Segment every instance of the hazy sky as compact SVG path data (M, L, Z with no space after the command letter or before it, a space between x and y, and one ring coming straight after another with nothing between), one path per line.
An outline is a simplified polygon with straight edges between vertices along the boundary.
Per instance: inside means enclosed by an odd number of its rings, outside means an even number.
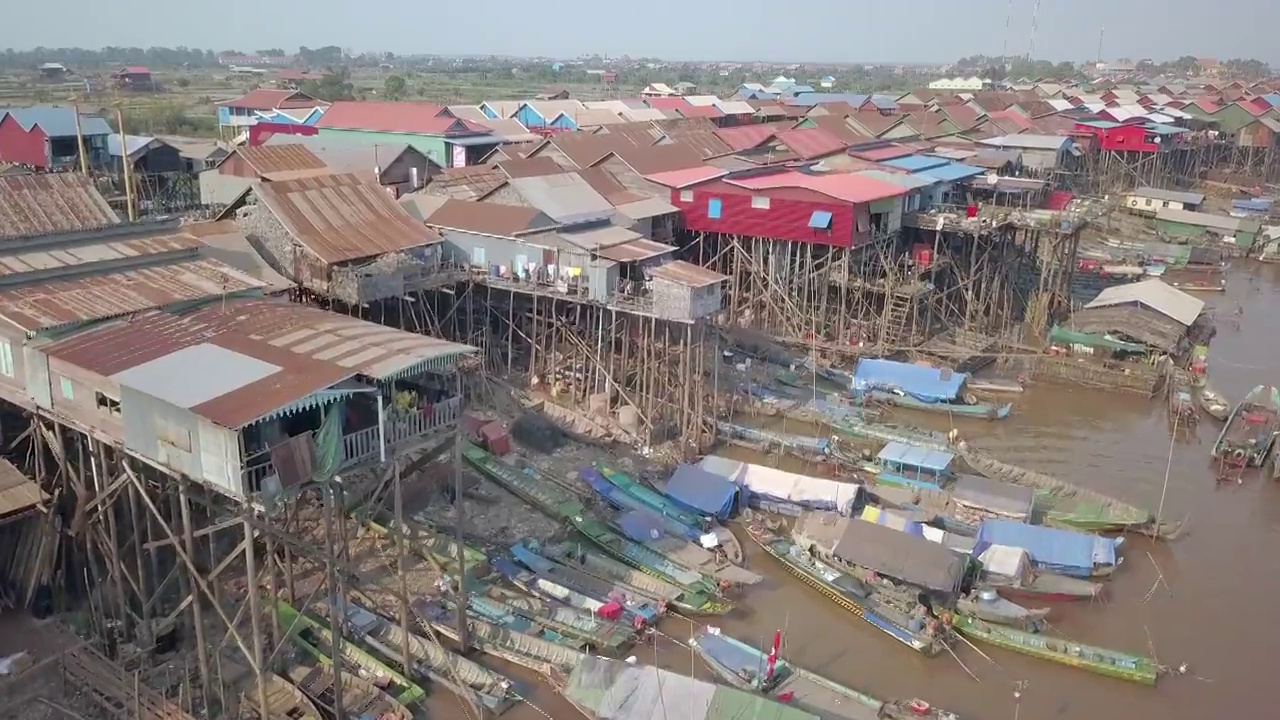
M1013 0L1009 32L1005 32L1010 0L811 0L805 3L782 0L543 0L313 0L196 2L192 0L59 0L55 2L14 2L0 12L0 48L47 46L179 46L250 51L261 48L336 45L360 51L387 50L399 53L547 55L565 57L585 53L645 55L674 59L748 59L845 62L946 61L974 53L1001 54L1007 37L1009 54L1028 52L1034 0ZM1280 25L1280 3L1276 0L1043 0L1039 12L1034 55L1039 59L1084 60L1096 57L1100 32L1106 23L1103 56L1164 59L1186 54L1224 59L1251 54L1271 63L1280 60L1274 29Z

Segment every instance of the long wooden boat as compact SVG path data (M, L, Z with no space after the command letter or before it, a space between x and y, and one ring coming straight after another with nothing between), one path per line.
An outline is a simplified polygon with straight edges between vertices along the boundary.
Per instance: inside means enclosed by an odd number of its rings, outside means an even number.
M827 454L830 443L828 439L811 436L777 432L721 421L716 424L720 436L732 440L737 439L756 445L761 452L778 452L792 455L805 459L819 458Z
M1274 446L1277 435L1280 431L1280 390L1273 386L1257 386L1237 405L1228 418L1212 449L1212 456L1222 462L1237 467L1261 467Z
M1044 524L1092 532L1134 532L1165 540L1175 539L1180 533L1183 522L1158 521L1153 513L1088 489L1062 481L1048 475L1005 463L971 447L962 439L955 447L960 456L977 472L989 478L1036 489L1036 513Z
M463 457L488 478L554 519L570 521L575 517L585 513L586 507L577 496L556 484L527 474L469 442L463 449Z
M1208 415L1216 420L1225 422L1230 414L1232 409L1230 403L1221 395L1206 384L1200 388L1197 397L1197 402L1200 408Z
M876 402L902 408L961 417L978 418L992 420L1005 419L1011 414L1012 403L997 404L977 401L971 403L951 402L927 402L911 395L879 390L865 391L867 397Z
M969 595L959 598L956 603L956 611L960 614L974 617L985 621L1013 627L1030 632L1038 632L1043 629L1045 620L1050 613L1049 608L1027 608L999 596L998 591L993 588L980 588Z
M945 452L951 452L953 443L947 434L914 426L884 423L856 422L833 423L832 428L838 433L854 438L884 442L899 442Z
M633 643L636 634L632 628L600 617L594 614L495 585L484 588L483 594L473 593L469 605L480 598L504 611L522 616L540 625L548 627L568 637L577 637L598 648L613 652Z
M342 692L342 703L346 716L352 720L365 720L370 717L379 720L413 720L413 715L406 707L380 690L372 683L348 672L336 673L330 665L319 664L315 666L295 666L289 672L290 680L311 698L330 708L334 706L336 692Z
M650 596L660 598L670 606L684 613L710 615L725 615L735 607L732 603L718 599L709 594L690 591L677 585L636 569L576 542L563 542L544 547L543 551L550 558L604 580L617 582L636 589Z
M287 680L274 673L264 673L263 678L266 685L267 710L268 716L263 720L325 720L324 716L305 693ZM242 706L262 715L256 687L256 680L251 680L249 686L242 692Z
M1194 398L1194 390L1192 386L1192 378L1189 372L1180 368L1174 368L1166 388L1167 398L1167 411L1171 422L1176 422L1181 427L1187 427L1195 425L1198 421L1199 416Z
M1024 384L1017 379L1001 378L996 377L990 378L980 378L972 377L965 383L968 389L979 392L998 393L1023 393L1025 389Z
M687 524L667 513L658 511L606 480L596 468L584 468L578 475L603 499L610 505L622 511L638 511L646 513L657 519L665 532L684 539L696 539L704 533L698 528Z
M349 602L345 609L346 626L359 635L359 639L389 661L403 663L403 649L407 643L414 666L405 670L428 678L458 695L471 698L496 713L501 713L513 705L517 698L511 690L512 684L509 679L462 656L445 649L436 643L413 632L407 632L398 624L358 604Z
M629 588L601 580L573 568L551 561L524 544L517 544L510 549L516 561L528 568L528 573L517 570L508 579L526 591L582 609L597 613L612 601L619 602L629 624L638 627L655 623L665 610L659 600L642 595ZM512 569L502 562L503 567L500 571L506 576Z
M1041 634L1035 634L982 621L972 617L956 616L953 627L966 637L1012 651L1123 680L1153 686L1165 669L1152 659L1099 647L1081 644Z
M651 511L673 519L680 524L700 532L705 532L712 524L711 519L686 508L674 500L634 479L628 473L601 464L596 466L599 477L636 500L644 507Z
M715 674L732 686L786 702L814 715L823 720L905 720L910 717L928 720L956 720L958 716L918 700L884 702L798 667L775 655L772 669L768 668L770 655L708 627L699 632L691 642L693 648Z
M719 596L725 588L712 576L687 568L645 545L630 540L615 532L600 520L580 515L573 524L580 533L607 553L627 564L693 592Z
M941 653L951 639L946 628L925 626L917 630L911 628L911 618L888 602L882 601L877 591L853 577L819 561L789 540L776 536L757 519L748 526L748 533L762 549L782 563L789 572L855 616L908 647L929 656Z
M283 627L288 628L293 642L321 663L333 662L333 648L340 646L341 660L358 671L365 679L373 679L380 686L393 686L399 689L394 699L404 706L411 706L427 696L422 687L354 643L346 642L336 642L329 628L294 608L284 601L276 601L275 610ZM300 634L305 630L324 646L318 646Z
M469 597L466 611L467 617L504 629L580 651L589 651L592 645L587 641L575 636L567 636L552 628L515 613L509 612L493 603L485 602L483 598ZM453 597L439 599L439 604L452 614L457 612L457 603Z
M986 584L994 588L1001 596L1014 600L1026 600L1038 602L1064 602L1095 599L1103 596L1104 586L1095 582L1056 574L1034 571L1029 581L1018 581L1008 578L1000 578L988 575L984 577Z
M548 675L555 670L568 671L588 656L581 651L469 617L466 621L470 647L522 666L544 675ZM420 597L410 601L410 608L419 623L428 625L437 633L457 643L460 639L454 624L455 616L441 603Z

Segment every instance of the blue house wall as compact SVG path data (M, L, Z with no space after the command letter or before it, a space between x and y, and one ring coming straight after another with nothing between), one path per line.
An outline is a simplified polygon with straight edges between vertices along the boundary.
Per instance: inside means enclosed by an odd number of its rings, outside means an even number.
M577 130L576 122L565 113L562 113L551 123L551 127L556 129L571 130Z
M527 128L546 127L547 123L546 119L531 106L527 104L523 104L515 115L516 119Z

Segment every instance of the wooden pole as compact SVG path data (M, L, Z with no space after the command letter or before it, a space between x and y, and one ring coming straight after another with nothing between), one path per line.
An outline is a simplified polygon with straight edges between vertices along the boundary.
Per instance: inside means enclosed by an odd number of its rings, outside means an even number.
M335 545L334 514L339 501L337 489L341 479L336 476L324 483L325 496L324 501L324 513L325 533L327 550L325 559L330 593L329 606L330 629L332 640L333 662L331 666L334 678L333 695L334 718L346 718L341 677L342 670L341 647L343 639L341 631L341 618L345 605L340 576L336 568L336 555L338 549Z
M73 110L75 121L75 125L80 169L83 174L88 175L89 171L87 152L86 146L82 129L78 104L73 104Z
M456 623L460 649L465 654L469 646L468 627L466 621L467 591L466 585L467 571L464 552L463 529L465 515L461 484L462 450L462 436L455 426L454 435L453 469L454 491L454 499L456 510L456 520L454 524L454 537L458 575L458 594L456 598ZM461 376L462 370L458 368L455 372L455 396L459 398L459 409L461 412L462 383Z
M201 598L196 594L195 584L190 578L191 569L184 567L184 577L187 578L185 591L193 594L190 607L197 648L197 660L202 681L200 690L202 706L207 711L210 699L209 692L210 669L204 633L204 619ZM178 479L178 500L180 508L180 518L182 525L184 546L188 556L195 557L194 539L191 520L190 502L186 480Z
M401 596L399 603L399 610L402 633L402 664L406 675L411 676L415 673L411 652L410 639L411 627L409 617L407 574L405 563L406 549L406 528L403 517L402 481L398 463L394 463L391 468L394 478L394 525L396 536L396 564Z
M121 146L123 177L125 185L127 214L129 223L136 222L137 215L133 190L131 162L128 155L126 139L127 137L123 114L121 110L117 107L117 115Z
M256 685L261 718L270 718L266 679L267 668L262 663L264 648L261 625L260 589L258 580L255 547L253 540L255 531L247 515L242 523L245 536L245 547L244 554L246 570L249 611L251 615L251 625L253 652L254 653L253 664L256 669Z

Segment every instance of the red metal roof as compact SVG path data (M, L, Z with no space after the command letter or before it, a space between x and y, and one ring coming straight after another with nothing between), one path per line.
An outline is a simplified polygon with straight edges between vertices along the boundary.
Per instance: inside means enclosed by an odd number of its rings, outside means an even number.
M776 137L777 133L785 129L788 123L778 123L776 124L752 124L718 129L714 131L717 136L734 151L740 151L752 149L759 147Z
M650 97L643 100L649 107L660 110L678 110L683 112L694 107L687 100L682 97Z
M787 130L777 133L777 139L798 157L804 160L810 160L845 151L848 147L848 143L820 128L808 128Z
M1025 131L1030 130L1033 126L1030 119L1015 111L1007 109L988 113L990 119L998 122L1002 128L1007 128L1008 124L1016 125L1020 130Z
M438 242L439 235L422 225L401 208L383 188L355 174L335 174L259 184L254 186L259 198L299 243L327 264L334 264L397 252Z
M447 108L433 103L421 102L371 102L339 101L330 106L315 125L320 128L343 129L430 135L471 134L490 134L490 129L480 124L454 118L448 115Z
M1054 190L1047 195L1043 202L1043 208L1057 212L1060 212L1066 209L1074 199L1074 195L1070 191Z
M906 194L908 188L853 173L810 174L788 169L769 174L725 179L728 183L752 190L768 190L772 188L798 188L812 191L853 204L867 203L882 199Z
M646 179L664 186L675 188L683 188L727 175L728 171L723 169L704 165L697 167L661 172L645 175Z
M299 109L330 106L328 102L314 98L298 91L257 88L239 98L220 102L215 104L226 107L256 110Z
M151 72L146 66L125 66L114 72L112 76L118 76L136 74L150 74Z
M1215 113L1221 109L1221 105L1209 98L1205 97L1193 99L1190 104L1196 106L1207 113Z

